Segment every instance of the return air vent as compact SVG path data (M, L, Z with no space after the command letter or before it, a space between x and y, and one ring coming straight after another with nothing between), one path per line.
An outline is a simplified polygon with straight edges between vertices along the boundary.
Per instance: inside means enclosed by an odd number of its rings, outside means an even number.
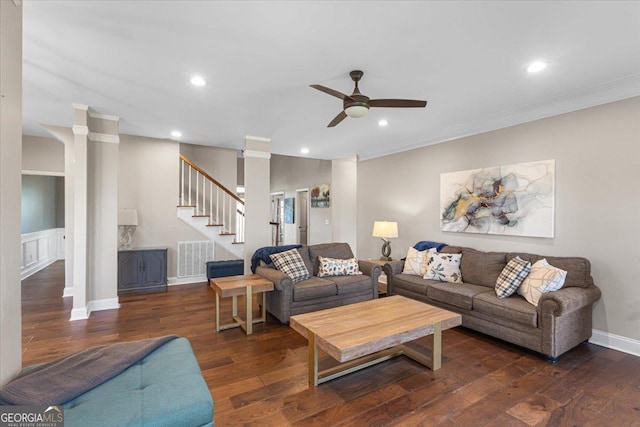
M178 251L177 274L177 278L182 278L198 276L206 276L206 262L214 260L214 241L192 241L190 242L178 242Z

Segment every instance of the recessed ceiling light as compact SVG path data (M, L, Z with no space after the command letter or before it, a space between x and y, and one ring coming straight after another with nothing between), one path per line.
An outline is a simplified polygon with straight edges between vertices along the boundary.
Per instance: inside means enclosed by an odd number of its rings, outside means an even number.
M530 73L535 73L541 71L545 69L547 65L546 63L539 61L537 61L532 63L527 67L527 71Z
M177 138L178 138L182 137L182 133L180 131L176 130L175 130L171 132L171 136Z
M309 149L307 148L303 148L299 151L303 154L307 154L309 153Z
M202 76L196 75L192 77L190 81L193 85L198 86L202 86L206 85L206 81Z
M388 121L384 119L383 119L379 121L378 124L381 127L386 127L388 125Z

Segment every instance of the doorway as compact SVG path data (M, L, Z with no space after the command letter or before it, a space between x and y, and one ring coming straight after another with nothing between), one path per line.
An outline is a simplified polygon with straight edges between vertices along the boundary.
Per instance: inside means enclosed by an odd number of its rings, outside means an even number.
M296 243L304 245L307 245L309 240L309 189L300 189L296 191L296 203L298 207L297 214L297 220L298 226Z
M284 233L284 192L271 193L271 216L270 223L272 226L272 245L275 246L283 245L285 236Z

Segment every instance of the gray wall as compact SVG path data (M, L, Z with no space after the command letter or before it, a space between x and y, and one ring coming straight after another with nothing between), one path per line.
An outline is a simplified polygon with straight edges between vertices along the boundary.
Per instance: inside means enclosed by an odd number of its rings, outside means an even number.
M638 185L640 177L640 97L630 99L405 152L361 162L358 166L358 255L362 258L379 257L380 241L370 236L374 219L399 221L399 238L392 241L392 257L404 257L409 246L420 240L433 240L485 250L532 252L545 255L584 256L591 261L594 280L603 292L603 297L594 307L594 329L638 340L640 336L640 294L637 283L640 275L640 228L635 224L640 208ZM439 180L442 173L546 159L556 159L555 235L553 239L441 232L439 219Z
M284 191L285 198L296 197L295 189L309 188L314 185L331 183L332 171L332 162L328 160L323 160L277 155L271 155L271 192ZM332 234L331 221L331 208L309 208L309 244L330 242ZM298 224L285 224L284 244L291 244L296 243L296 236ZM299 209L296 202L295 210Z
M127 135L120 135L118 190L118 209L130 208L137 209L139 223L133 238L133 245L138 247L153 246L168 246L168 277L175 277L177 273L176 261L178 241L193 241L206 240L206 238L188 225L178 219L176 210L179 194L179 156L180 144L174 141Z
M29 171L52 172L52 174L64 174L65 169L64 160L64 144L60 141L54 138L49 138L26 135L23 135L22 156L22 171Z
M50 229L64 227L64 179L61 177L33 175L22 175L22 200L21 233L28 233Z

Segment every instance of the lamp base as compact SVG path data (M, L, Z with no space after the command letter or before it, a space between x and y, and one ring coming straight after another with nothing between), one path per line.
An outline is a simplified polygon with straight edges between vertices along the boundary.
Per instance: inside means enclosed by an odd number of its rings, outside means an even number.
M385 239L383 239L382 251L382 255L380 259L380 260L387 261L391 261L391 248L389 240Z

